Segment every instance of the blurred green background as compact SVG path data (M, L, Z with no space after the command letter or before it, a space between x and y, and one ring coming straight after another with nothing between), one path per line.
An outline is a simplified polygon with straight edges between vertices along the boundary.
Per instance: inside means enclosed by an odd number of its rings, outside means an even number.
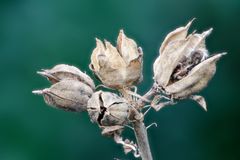
M91 74L88 68L89 59L92 51L95 46L95 37L103 39L105 38L115 43L119 30L123 28L128 36L134 38L144 51L144 81L139 86L139 92L144 93L152 85L152 65L158 54L159 47L167 33L180 26L185 24L195 16L197 19L190 30L196 29L201 32L213 26L214 31L207 41L207 46L212 53L226 51L230 53L219 61L216 75L207 88L200 93L206 97L208 105L208 112L204 112L197 104L189 100L182 101L178 105L167 107L156 113L152 109L146 118L146 125L154 122L158 123L158 127L149 129L149 137L153 154L154 160L240 160L240 107L238 103L240 77L239 72L240 47L239 43L240 31L240 0L118 0L40 0L0 0L0 100L0 160L90 160L98 159L109 160L115 158L126 159L133 159L132 155L124 155L121 146L115 144L112 139L102 137L97 126L92 124L89 120L87 113L78 114L52 109L45 104L42 98L31 93L32 89L38 89L50 86L45 79L37 75L36 71L42 68L49 68L60 63L72 64ZM126 134L134 138L129 129Z

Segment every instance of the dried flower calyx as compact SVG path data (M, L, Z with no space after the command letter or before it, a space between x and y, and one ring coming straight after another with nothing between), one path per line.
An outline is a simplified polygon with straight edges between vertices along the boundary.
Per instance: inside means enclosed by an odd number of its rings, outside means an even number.
M93 80L86 74L81 71L76 67L64 64L60 64L55 66L51 69L43 69L42 71L36 72L39 74L45 77L51 82L53 83L53 84L65 79L70 79L77 80L84 83L90 87L91 87L94 91L95 87Z
M96 39L96 43L97 45L92 54L90 68L101 81L105 85L112 88L120 89L131 86L138 83L142 80L142 48L138 47L135 41L127 37L121 29L117 41L117 47L112 46L110 42L105 41L105 45L100 39Z
M34 94L38 94L43 95L45 102L50 106L62 109L66 111L73 111L77 112L86 111L87 109L87 103L93 92L92 88L91 88L87 85L79 81L67 79L54 84L49 88L45 88L47 89L33 91Z
M89 100L88 102L87 109L90 117L93 122L98 123L98 125L103 126L108 126L123 125L128 123L129 110L129 106L125 99L124 99L113 93L108 92L98 91L99 92L95 92Z
M157 86L165 93L173 98L180 99L188 97L193 94L200 91L207 85L208 81L212 78L215 73L216 69L216 63L224 53L209 56L205 44L205 40L207 36L211 33L212 29L206 31L201 34L194 33L187 35L190 26L192 22L191 20L185 27L181 27L168 34L160 48L160 55L156 60L154 64L154 79Z

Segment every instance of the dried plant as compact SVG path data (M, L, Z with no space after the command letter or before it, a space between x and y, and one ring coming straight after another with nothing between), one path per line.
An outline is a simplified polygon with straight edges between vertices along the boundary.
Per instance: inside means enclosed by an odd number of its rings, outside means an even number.
M117 44L115 48L110 42L96 39L96 47L93 51L91 58L90 68L96 76L102 83L103 88L110 88L119 92L117 94L97 89L92 79L76 67L63 64L57 65L51 69L47 70L43 70L37 73L45 77L52 83L51 87L46 89L33 91L33 93L43 95L45 101L48 105L68 111L81 112L88 112L91 121L99 126L102 131L102 135L112 137L116 143L122 145L125 153L133 152L135 157L140 157L144 160L152 160L152 157L147 135L147 128L144 123L144 117L148 110L144 112L144 108L149 107L149 109L153 108L158 111L165 106L175 104L183 99L191 99L195 101L206 111L207 107L205 100L202 96L196 94L205 87L216 71L216 63L225 53L210 55L209 54L205 44L206 37L211 34L212 28L200 34L194 32L188 35L188 31L192 22L191 20L186 26L178 28L167 35L162 44L159 51L159 55L155 61L153 66L154 76L153 75L154 82L148 92L142 96L138 94L136 85L142 81L143 52L133 39L128 38L121 29L117 40ZM121 134L126 126L134 130L136 138L136 143L130 140L123 138Z

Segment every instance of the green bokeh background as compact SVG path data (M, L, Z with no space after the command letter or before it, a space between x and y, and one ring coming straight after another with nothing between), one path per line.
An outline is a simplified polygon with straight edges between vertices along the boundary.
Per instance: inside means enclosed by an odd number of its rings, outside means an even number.
M149 137L154 159L159 160L240 160L240 128L239 83L240 79L239 69L240 48L239 44L240 30L240 0L234 0L103 0L0 0L0 6L0 122L0 160L91 160L98 159L109 160L115 158L126 159L134 159L131 155L124 156L121 146L115 144L112 139L102 137L97 126L92 124L89 120L87 113L69 113L47 107L42 98L31 93L33 89L48 87L49 83L44 79L37 75L36 71L42 68L49 68L60 63L72 64L91 74L88 68L89 59L92 51L95 46L95 37L108 40L115 43L119 30L123 28L128 36L134 38L144 51L144 80L139 86L139 92L144 93L152 85L152 65L158 54L158 49L166 34L177 27L184 25L195 16L197 18L192 27L192 31L196 29L201 32L213 26L214 31L207 41L207 46L212 53L226 51L230 53L218 63L217 73L207 88L200 93L206 97L208 105L208 112L204 112L197 104L189 100L185 100L174 106L167 107L158 112L150 111L146 118L146 125L154 122L158 123L158 127L149 129ZM129 129L126 134L134 138Z

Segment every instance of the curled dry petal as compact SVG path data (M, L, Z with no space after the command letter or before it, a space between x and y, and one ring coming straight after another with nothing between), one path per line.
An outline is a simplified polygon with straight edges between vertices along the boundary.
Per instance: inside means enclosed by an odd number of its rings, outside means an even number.
M134 142L127 139L123 140L123 138L118 134L114 134L114 140L117 144L121 144L123 147L125 155L126 154L130 153L128 152L132 152L134 153L134 157L139 158L140 156L138 147Z
M122 30L121 30L118 37L117 44L117 48L113 46L109 41L105 41L105 45L100 39L96 39L96 47L93 51L91 58L90 68L101 81L105 85L109 87L119 89L133 85L137 83L142 80L142 49L138 48L135 42L124 34Z
M89 99L93 93L93 90L87 85L79 81L66 79L54 84L49 88L48 88L41 90L33 91L34 94L38 94L43 95L45 102L49 105L53 107L55 107L68 111L73 111L77 112L86 111L87 107L87 103Z
M129 107L126 101L122 98L113 93L108 92L98 91L99 92L95 92L89 100L88 102L87 109L90 117L93 122L97 123L101 126L108 126L123 125L127 123L128 121Z
M53 84L65 79L70 79L77 80L84 83L89 86L90 86L94 91L95 87L93 80L86 74L81 71L76 67L64 64L60 64L55 66L51 69L45 69L41 71L37 72L39 74L45 77L51 82L53 83Z

